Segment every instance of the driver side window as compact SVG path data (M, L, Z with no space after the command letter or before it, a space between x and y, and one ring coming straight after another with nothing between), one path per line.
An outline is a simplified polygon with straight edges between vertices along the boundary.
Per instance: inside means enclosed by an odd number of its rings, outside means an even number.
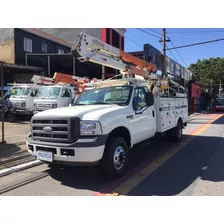
M61 96L62 94L62 97L71 97L71 90L69 89L63 89L62 92Z
M136 88L133 100L134 109L136 110L140 110L144 107L147 106L145 95L146 92L144 88L142 87L138 88Z

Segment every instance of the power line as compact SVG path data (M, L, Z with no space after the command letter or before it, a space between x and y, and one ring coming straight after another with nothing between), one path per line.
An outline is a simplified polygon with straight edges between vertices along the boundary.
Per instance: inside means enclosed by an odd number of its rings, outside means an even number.
M173 57L176 61L176 62L180 64L176 57L174 55L171 50L168 50L169 52Z
M161 37L157 36L146 31L139 28L136 28L139 30L150 35L158 38L161 39Z
M153 32L158 34L162 36L162 34L150 28L147 28L152 31L153 31Z
M172 31L166 33L173 34L178 34L193 33L213 33L218 32L216 33L223 32L224 32L224 30L219 30L213 31L209 30L211 31L201 31L197 30L199 31L180 31L174 32L176 31L172 32Z
M186 63L180 54L177 49L175 49L177 53L186 66L187 67L188 67ZM173 45L174 49L175 47L173 43L172 40L170 40L172 45ZM170 39L170 38L169 37L169 39Z
M224 38L219 39L213 40L202 42L201 42L193 44L184 45L172 48L167 49L167 50L171 50L176 49L189 47L199 45L210 43L214 42L223 41L224 39Z
M143 45L141 45L129 38L130 37L124 36L125 38L134 43L142 48L143 48Z

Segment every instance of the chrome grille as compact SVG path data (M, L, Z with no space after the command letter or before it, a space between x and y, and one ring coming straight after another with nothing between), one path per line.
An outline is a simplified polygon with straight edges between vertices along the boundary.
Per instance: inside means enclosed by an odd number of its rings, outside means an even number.
M39 110L43 110L52 109L52 104L37 104L37 109Z
M43 141L54 142L62 142L60 143L69 142L73 142L77 140L78 139L80 130L79 125L80 123L79 118L50 118L45 118L37 119L33 118L31 122L32 128L31 127L32 132L32 136L33 140Z

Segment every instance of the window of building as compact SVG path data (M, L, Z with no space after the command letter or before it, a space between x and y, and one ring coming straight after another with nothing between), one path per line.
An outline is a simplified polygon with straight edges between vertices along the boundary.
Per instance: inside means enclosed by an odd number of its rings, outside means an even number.
M110 44L110 28L106 28L106 43Z
M28 52L32 52L32 39L24 38L24 51Z
M47 44L43 42L42 41L41 48L42 52L47 52Z
M58 49L58 53L60 54L64 54L64 50L62 49Z
M120 48L120 35L114 30L112 30L112 46L117 47L115 48Z
M121 50L124 50L124 38L125 37L121 36Z

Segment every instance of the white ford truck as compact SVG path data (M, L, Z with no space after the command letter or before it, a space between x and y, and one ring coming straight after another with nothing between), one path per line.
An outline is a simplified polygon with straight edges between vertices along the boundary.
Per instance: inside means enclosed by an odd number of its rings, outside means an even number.
M167 133L170 138L179 141L182 137L182 128L187 125L188 117L188 105L186 97L180 98L176 97L170 98L154 97L152 92L147 91L147 88L140 85L132 84L126 84L122 85L115 85L92 89L81 95L74 106L47 110L34 115L30 123L31 129L26 141L28 151L38 159L50 164L87 165L91 165L100 164L102 172L108 176L117 177L123 174L127 165L129 151L134 145L150 138L156 135L156 133Z

